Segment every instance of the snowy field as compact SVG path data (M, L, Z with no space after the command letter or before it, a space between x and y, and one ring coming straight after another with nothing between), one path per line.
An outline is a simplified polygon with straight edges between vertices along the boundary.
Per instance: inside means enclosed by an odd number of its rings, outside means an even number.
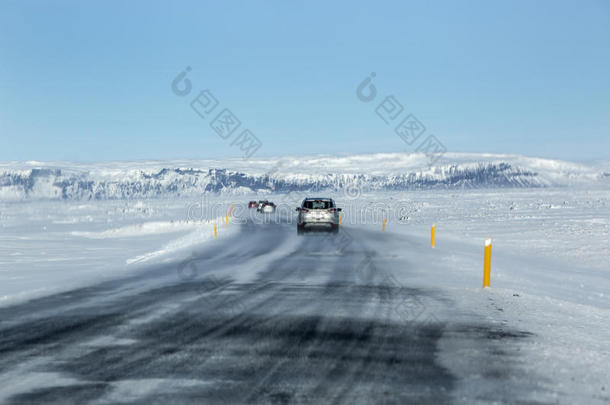
M606 189L576 191L565 188L547 189L522 189L362 193L355 195L339 192L332 195L343 209L343 234L326 242L340 250L349 251L352 240L368 237L367 245L384 259L383 275L398 286L439 291L454 303L452 321L479 320L533 334L517 344L520 367L539 380L508 379L496 384L482 383L480 375L470 373L455 386L452 399L456 402L470 403L475 398L493 398L496 391L520 392L519 399L551 403L607 403L610 399L610 342L610 195ZM279 203L277 216L264 218L245 207L246 201L263 197L255 194L227 197L210 195L204 198L125 201L33 201L5 202L0 205L2 247L0 251L0 304L6 308L36 298L135 274L142 275L159 264L179 264L203 249L217 243L220 249L248 249L247 245L256 243L242 227L249 222L261 228L276 220L294 224L293 210L301 196L296 193L271 195L265 192L264 197ZM476 364L485 364L485 352L460 339L440 339L440 363L454 374L462 375ZM257 278L257 267L295 247L286 241L263 257L223 269L201 271L247 284ZM481 289L483 240L493 238L491 289ZM420 312L408 316L426 316L443 321L449 312L441 304L422 302ZM160 284L182 282L180 273L172 266L163 277L143 281ZM236 207L230 223L223 229L221 218L232 204ZM436 249L429 248L430 224L436 224ZM383 217L387 220L385 233L380 238ZM214 221L218 227L218 239L213 238ZM456 308L464 319L455 319Z
M0 181L0 346L4 363L18 367L0 367L0 402L82 402L163 401L166 395L180 402L239 403L307 403L333 400L337 403L514 403L610 403L610 189L607 163L591 165L500 155L455 155L433 168L421 169L421 156L382 155L310 158L269 168L270 162L212 162L154 163L64 167L36 162L3 165ZM341 233L333 238L319 233L297 237L294 210L304 196L332 196L343 210ZM491 288L482 289L484 239L492 238ZM247 208L248 200L268 199L279 204L275 215L263 215ZM436 226L436 248L430 248L430 225ZM210 300L211 296L231 298L234 305ZM233 214L225 226L222 219L233 206ZM297 170L302 166L310 167L307 176ZM95 371L86 366L92 362L101 364ZM404 166L412 175L399 174ZM310 372L319 369L321 380Z
M343 226L380 229L383 218L387 218L387 231L407 234L414 237L428 238L431 224L436 224L437 250L443 250L444 245L466 244L477 253L485 238L494 238L494 280L510 287L531 288L531 292L550 294L557 298L607 309L610 248L610 193L607 189L573 191L572 189L545 189L388 192L352 196L345 193L329 193L343 209ZM157 260L178 260L192 249L212 240L214 220L222 231L222 217L232 205L236 206L231 222L238 226L246 219L262 223L263 219L244 205L250 200L264 198L279 203L278 214L287 214L290 221L296 221L292 212L306 193L274 194L265 193L225 197L214 195L198 198L126 201L28 201L0 203L1 234L2 242L0 268L3 274L0 294L3 304L60 289L64 290L81 282L90 282L132 271L136 264ZM504 270L502 260L515 260L515 268ZM533 271L536 266L552 266L544 271ZM235 226L228 226L227 231L235 231ZM279 221L277 217L265 221Z

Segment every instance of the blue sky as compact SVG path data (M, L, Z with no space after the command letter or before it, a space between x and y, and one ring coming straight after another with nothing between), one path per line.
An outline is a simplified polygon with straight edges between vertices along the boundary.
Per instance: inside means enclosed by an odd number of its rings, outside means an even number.
M413 113L450 151L513 153L575 160L610 159L610 2L606 0L570 1L458 1L385 2L269 1L162 2L150 1L4 1L0 2L0 160L69 160L80 161L238 157L242 152L210 128L211 117L202 120L188 105L200 90L209 89L219 102L219 108L227 108L262 141L258 156L413 151L374 113L377 104L390 94L404 106L404 114ZM378 99L365 104L356 97L357 85L372 71ZM188 65L193 91L181 98L172 93L171 82Z

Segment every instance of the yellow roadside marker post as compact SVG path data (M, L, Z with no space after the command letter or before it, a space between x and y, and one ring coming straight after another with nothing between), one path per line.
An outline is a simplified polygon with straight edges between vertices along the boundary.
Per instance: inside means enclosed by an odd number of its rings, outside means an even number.
M215 221L214 224L214 238L217 238L217 225Z
M490 285L490 275L491 253L491 247L492 249L491 242L491 238L489 238L485 240L484 256L484 268L483 287L489 287Z
M386 222L386 218L384 218L382 224L382 232L385 232Z
M431 247L434 248L435 248L435 224L432 224L431 229Z
M224 218L223 223L223 228L224 228L226 224L228 226L230 216L231 217L233 209L234 209L234 205L232 203L232 205L227 212L227 213Z
M341 227L342 223L342 220L343 214L340 214L339 220L339 224Z

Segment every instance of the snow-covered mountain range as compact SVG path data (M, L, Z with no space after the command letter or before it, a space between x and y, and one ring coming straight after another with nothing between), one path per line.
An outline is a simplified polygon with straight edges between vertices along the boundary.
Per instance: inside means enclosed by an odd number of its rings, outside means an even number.
M87 200L94 199L128 199L199 195L210 192L235 193L308 191L336 190L356 187L362 191L393 190L529 187L580 186L610 186L610 162L584 164L514 155L447 153L432 166L428 166L426 157L422 154L388 153L341 156L320 156L253 159L199 160L94 163L90 164L63 162L0 162L0 200L49 199Z

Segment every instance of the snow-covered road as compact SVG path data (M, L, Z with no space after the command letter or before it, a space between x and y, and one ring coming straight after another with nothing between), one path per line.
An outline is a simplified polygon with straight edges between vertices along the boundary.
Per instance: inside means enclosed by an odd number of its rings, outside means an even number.
M25 201L0 203L0 402L81 402L88 399L95 403L139 402L270 403L407 403L411 402L492 403L609 403L610 313L608 194L606 190L540 189L400 192L333 196L343 210L343 226L339 235L315 234L296 236L294 207L302 196L280 194L264 197L280 203L277 217L266 217L246 208L244 202L261 197L212 195L197 200L181 199L118 201ZM491 288L482 289L482 241L493 236ZM223 227L220 219L233 204L235 209L230 225ZM436 249L430 247L430 226L436 222ZM381 229L381 219L388 217L385 233ZM214 221L218 226L218 239L213 238Z
M298 237L292 224L246 224L231 236L214 242L179 264L157 264L136 275L54 295L0 309L0 401L11 403L81 403L88 400L97 403L137 402L142 403L322 403L361 404L378 403L516 402L529 399L541 389L533 382L541 380L530 368L524 368L519 347L535 338L530 332L486 321L464 311L442 288L409 286L409 262L397 268L395 251L401 249L414 256L429 256L409 237L348 227L337 237L317 233ZM400 282L393 274L400 270Z

